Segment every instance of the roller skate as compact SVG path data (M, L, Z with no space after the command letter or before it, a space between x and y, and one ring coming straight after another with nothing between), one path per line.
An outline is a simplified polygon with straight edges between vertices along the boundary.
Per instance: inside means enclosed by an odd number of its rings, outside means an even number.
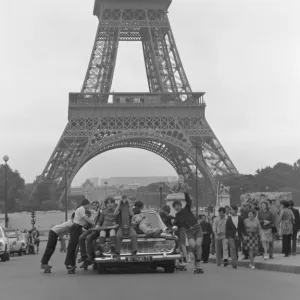
M175 267L177 271L187 271L187 267L188 265L187 260L185 257L180 260L178 262Z
M204 272L202 268L200 268L200 259L195 259L195 264L194 273L197 274L203 274Z
M76 266L67 265L66 267L68 272L68 274L75 274Z
M43 269L45 274L47 273L51 273L51 268L53 267L47 264L41 264L41 269Z

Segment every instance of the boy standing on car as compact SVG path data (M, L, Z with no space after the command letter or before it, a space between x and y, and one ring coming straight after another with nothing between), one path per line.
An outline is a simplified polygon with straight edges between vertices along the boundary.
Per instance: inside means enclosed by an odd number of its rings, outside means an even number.
M195 273L203 273L203 269L200 268L201 257L202 253L202 235L203 237L201 226L198 221L194 214L193 214L191 210L192 202L189 195L186 191L185 194L184 192L186 204L183 209L181 202L177 200L173 202L173 207L176 212L176 216L175 217L176 223L185 228L189 244L195 257Z

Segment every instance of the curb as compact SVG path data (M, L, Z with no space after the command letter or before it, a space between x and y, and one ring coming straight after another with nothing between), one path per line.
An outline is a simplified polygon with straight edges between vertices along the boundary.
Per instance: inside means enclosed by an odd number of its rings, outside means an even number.
M279 264L271 264L260 262L255 262L255 265L256 269L261 270L278 272L296 274L300 274L300 266L285 265ZM248 268L249 266L249 262L247 261L238 261L238 267L243 267ZM216 263L216 259L214 258L210 258L209 261L211 263ZM228 267L232 267L230 265L230 259Z

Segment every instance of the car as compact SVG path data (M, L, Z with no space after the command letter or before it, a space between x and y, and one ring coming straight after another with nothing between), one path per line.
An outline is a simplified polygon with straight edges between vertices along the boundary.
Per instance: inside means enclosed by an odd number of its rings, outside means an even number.
M97 249L97 244L100 242L97 240L94 246L94 267L98 272L99 274L104 272L108 269L124 269L136 266L147 268L149 270L155 270L160 267L164 269L166 273L173 273L175 270L175 263L182 258L182 256L178 247L178 239L173 232L168 234L166 231L166 227L158 213L154 211L143 211L142 213L150 223L152 228L157 228L163 231L158 238L149 238L144 234L138 234L138 249L136 258L132 258L131 253L131 239L123 239L120 256L117 260L110 252L110 239L107 238L103 249L104 251L103 256Z
M22 244L22 250L23 254L27 254L28 246L29 248L28 239L26 233L20 233L19 236L20 240Z
M20 234L17 230L13 229L6 229L4 230L6 235L9 240L10 244L10 253L13 254L17 254L22 257L23 251L22 243L20 239Z
M10 244L9 240L6 235L4 230L0 225L0 258L2 262L4 262L10 259Z

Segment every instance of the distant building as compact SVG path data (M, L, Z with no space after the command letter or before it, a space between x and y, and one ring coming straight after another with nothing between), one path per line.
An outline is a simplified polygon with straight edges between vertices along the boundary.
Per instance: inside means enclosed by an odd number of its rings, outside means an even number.
M94 187L96 187L100 186L100 178L98 177L94 177L92 178L88 178L88 180L92 183Z
M105 182L109 183L106 185L110 186L131 185L147 186L152 183L163 182L172 182L177 181L177 176L152 176L154 177L148 176L150 177L120 177L102 178L100 181L100 186L104 186L104 182Z

